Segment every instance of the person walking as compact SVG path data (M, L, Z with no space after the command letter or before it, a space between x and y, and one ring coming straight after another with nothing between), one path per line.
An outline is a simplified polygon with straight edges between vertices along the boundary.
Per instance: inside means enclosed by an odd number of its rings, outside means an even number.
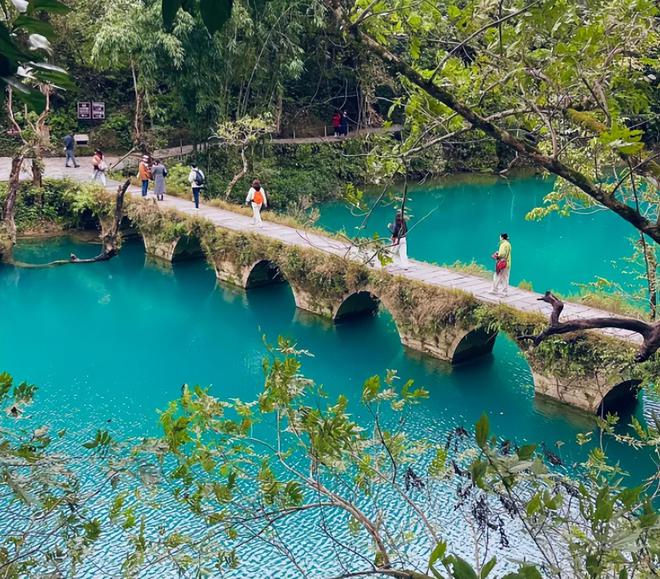
M408 230L406 221L401 211L396 214L394 225L390 224L389 228L392 235L392 239L393 253L398 257L399 265L405 269L409 268L409 263L407 253L407 234Z
M138 176L141 182L141 193L143 198L148 196L148 192L149 180L152 178L148 155L144 155L141 160L138 166Z
M193 197L195 205L195 210L199 210L199 204L200 192L204 185L205 181L205 176L203 172L198 168L196 164L192 164L190 174L189 172L188 180L191 185Z
M340 135L344 136L344 137L348 135L349 129L349 120L347 111L343 111L340 121Z
M507 233L500 234L500 241L498 250L492 256L495 260L495 271L493 279L493 285L491 293L498 294L501 288L504 297L508 294L509 283L511 264L511 245Z
M337 110L334 114L332 118L332 125L334 133L334 137L339 137L340 131L341 121L342 117L341 113Z
M65 149L66 160L65 161L65 167L70 167L69 161L72 161L74 168L78 168L80 166L77 161L74 154L75 148L75 139L71 134L67 134L64 138L63 141Z
M253 212L253 226L262 227L263 225L261 217L261 211L262 207L267 207L267 199L265 190L263 189L259 180L255 179L252 184L252 186L249 191L246 198L246 205L251 205Z
M92 159L92 164L94 172L93 175L93 181L100 181L104 187L107 185L106 176L107 165L103 153L100 149L96 149L94 155Z
M156 159L151 169L151 173L154 184L154 193L158 201L163 201L166 190L166 178L168 174L167 168L162 163L159 159Z

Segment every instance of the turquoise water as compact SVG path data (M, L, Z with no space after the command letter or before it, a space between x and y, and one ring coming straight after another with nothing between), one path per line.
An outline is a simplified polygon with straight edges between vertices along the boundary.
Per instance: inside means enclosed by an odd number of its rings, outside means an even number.
M448 265L458 260L467 263L474 261L492 269L491 254L496 250L500 232L509 233L513 248L512 283L517 284L523 280L531 282L536 291L554 290L565 293L573 293L579 290L577 285L592 282L599 276L626 286L640 288L640 283L630 271L640 272L623 259L633 254L630 238L635 237L635 230L620 218L610 212L599 211L562 217L555 214L541 221L525 221L525 215L532 209L542 205L544 196L553 189L552 181L538 177L510 180L493 177L457 176L435 184L411 187L407 213L409 218L408 254L414 258ZM321 206L319 225L334 231L344 230L354 236L364 217L353 215L345 202L333 202ZM374 211L363 234L388 236L387 224L393 221L394 207L381 206Z
M109 429L115 438L158 433L157 411L179 395L182 383L209 385L218 397L254 399L262 389L263 335L273 342L279 334L294 337L299 346L316 354L304 361L304 371L334 394L342 393L357 401L363 379L391 368L429 390L431 397L418 408L407 426L411 434L443 442L449 431L462 424L469 429L486 409L495 433L519 444L542 441L561 456L569 468L586 457L587 448L574 444L575 434L591 428L589 420L535 400L529 368L512 341L499 336L492 357L453 369L432 359L407 352L401 347L393 322L387 314L336 326L296 309L287 284L245 291L217 284L213 273L202 260L166 266L146 260L141 242L126 242L119 257L107 263L46 269L0 268L0 303L4 304L0 324L0 369L39 386L38 401L30 410L32 420L66 428L75 441L85 441L99 427ZM17 259L35 262L66 256L72 251L81 256L94 255L97 248L59 239L19 248ZM293 530L311 569L330 565L321 557L309 555L322 550L323 536L310 531L312 519ZM607 441L607 451L637 478L647 473L630 450ZM462 529L454 521L443 532L460 551ZM247 555L247 565L238 576L251 576L250 560L257 566L265 551L257 550ZM282 560L274 559L280 566L273 577L298 576ZM184 524L186 515L173 509L168 515L168 525ZM554 446L559 440L567 442L560 450ZM451 494L441 499L451 506Z

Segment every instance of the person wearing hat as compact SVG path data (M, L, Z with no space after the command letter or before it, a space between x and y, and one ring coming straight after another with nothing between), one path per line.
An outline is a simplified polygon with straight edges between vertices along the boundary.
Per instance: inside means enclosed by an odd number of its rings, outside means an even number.
M263 225L261 217L261 211L262 207L267 207L267 199L265 190L263 189L259 180L255 178L246 198L246 205L251 205L253 212L253 224L258 227L262 227Z
M141 189L142 197L146 197L148 193L149 180L151 179L151 170L149 164L149 157L146 155L144 155L141 160L138 167L138 176L141 181Z

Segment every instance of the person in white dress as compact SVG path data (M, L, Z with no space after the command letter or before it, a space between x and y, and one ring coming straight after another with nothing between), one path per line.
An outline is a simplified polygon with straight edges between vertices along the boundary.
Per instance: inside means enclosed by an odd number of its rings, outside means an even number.
M252 186L249 191L246 198L246 205L251 205L253 212L253 224L258 227L262 227L263 225L261 217L261 213L262 207L265 208L268 206L266 193L258 179L254 179Z

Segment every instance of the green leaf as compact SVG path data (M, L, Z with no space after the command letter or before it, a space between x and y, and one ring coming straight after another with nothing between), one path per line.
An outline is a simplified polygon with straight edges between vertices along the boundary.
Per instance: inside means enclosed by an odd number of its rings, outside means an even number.
M479 579L478 576L470 564L463 559L455 555L451 557L452 570L452 574L455 579Z
M533 515L540 510L542 506L542 502L540 493L536 493L529 502L526 508L526 512L529 517Z
M617 497L625 507L629 509L633 507L639 500L640 494L644 488L640 486L632 488L624 489Z
M13 24L15 28L20 28L28 32L33 33L41 34L47 37L53 36L54 32L52 25L48 22L26 15L21 15L15 19Z
M480 575L480 579L485 579L490 573L496 564L497 560L496 561L496 557L494 557L486 563L482 568Z
M596 500L596 508L594 514L594 519L597 521L609 521L613 514L613 502L609 495L609 487L605 487L599 490Z
M362 401L367 403L373 401L377 396L380 390L381 384L380 377L376 375L369 378L364 382L363 386L362 397Z
M536 567L529 565L522 565L517 572L505 575L502 579L543 579L542 576Z
M525 445L518 449L517 454L519 459L525 461L531 459L531 458L536 450L537 446L538 445L532 444L528 445Z
M96 541L99 537L101 533L101 522L97 519L93 519L93 520L86 522L83 526L85 533L85 540L92 542Z
M433 550L429 558L429 566L432 566L440 559L444 558L446 551L447 545L445 541L440 541Z
M41 113L45 108L45 96L40 91L30 88L12 77L1 77L0 79L8 85L15 89L14 96L22 102L27 105L29 109Z
M486 414L484 412L476 424L476 441L479 447L484 448L489 434L489 420Z
M2 372L4 373L0 373L0 403L5 398L6 398L11 388L13 381L12 376L6 372Z
M221 29L224 24L230 19L232 10L233 0L200 0L200 10L202 18L209 32L212 34Z

